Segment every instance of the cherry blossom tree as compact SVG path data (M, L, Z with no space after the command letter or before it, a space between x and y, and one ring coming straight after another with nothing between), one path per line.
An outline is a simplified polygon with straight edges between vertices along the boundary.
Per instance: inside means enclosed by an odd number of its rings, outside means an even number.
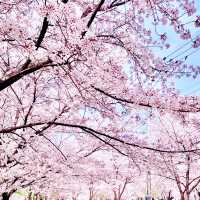
M17 143L17 139L15 137L15 145L13 142L14 137L9 140L5 137L1 138L3 143L1 146L1 181L0 183L1 187L0 191L4 200L9 199L13 193L20 189L31 188L37 191L38 189L41 191L45 188L46 191L47 187L47 183L52 180L53 173L55 178L57 173L63 172L60 169L59 165L63 164L55 158L59 155L56 155L50 148L46 148L47 152L45 152L44 144L42 149L32 143L30 144L30 139L25 141L25 139L19 143ZM50 153L54 158L46 156ZM60 164L54 164L59 163Z
M199 165L200 157L199 159L199 139L198 132L194 126L193 122L189 121L183 124L181 119L175 121L168 116L165 115L158 119L156 126L152 125L151 131L153 132L152 135L154 135L154 139L153 143L157 146L164 146L167 148L173 149L178 147L183 150L188 149L198 149L194 152L190 152L183 154L168 154L160 152L156 154L150 154L152 155L150 160L147 160L149 166L155 175L162 177L163 179L176 184L179 195L181 200L186 200L190 199L192 193L196 193L195 189L199 186L200 182Z
M21 160L24 156L24 161L31 160L30 155L34 159L37 153L31 150L31 146L42 140L39 144L42 151L49 144L68 164L66 155L72 152L67 152L56 143L63 141L62 135L70 136L66 140L72 143L78 142L83 143L82 150L75 146L70 158L73 162L72 156L78 159L83 155L87 157L98 151L107 151L114 150L120 154L127 157L134 154L134 151L142 150L173 154L179 153L192 154L197 151L195 146L183 148L179 145L167 149L160 146L149 145L146 141L137 137L137 126L147 124L141 117L142 112L149 118L154 119L153 111L160 113L167 112L177 117L183 117L189 113L198 113L200 109L199 97L183 97L169 84L184 75L196 78L200 73L199 66L194 66L188 61L193 52L198 50L200 44L199 36L193 37L193 29L197 30L200 26L200 18L197 14L196 1L188 0L169 0L165 2L146 0L101 0L97 1L83 0L40 0L7 0L0 3L1 26L0 33L0 137L2 152L1 167L3 171L12 170L10 165L20 165ZM168 39L168 34L163 32L162 27L171 28L178 39L189 45L189 50L181 57L179 56L181 48L173 49L173 42ZM150 47L159 47L162 51L171 49L172 53L163 57L156 54ZM31 165L29 161L28 166L22 169L21 177L25 178L26 170ZM74 168L78 170L77 162L73 161ZM9 178L6 184L15 181ZM41 157L38 152L38 164ZM32 177L36 177L33 172Z

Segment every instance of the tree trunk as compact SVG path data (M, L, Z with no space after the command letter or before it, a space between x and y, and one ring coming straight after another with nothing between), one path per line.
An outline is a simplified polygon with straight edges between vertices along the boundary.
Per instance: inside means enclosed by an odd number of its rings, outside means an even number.
M182 194L181 195L181 199L179 200L189 200L190 194L191 193L184 193Z
M180 200L184 200L184 194L181 193L181 196Z
M190 195L191 194L186 192L185 196L185 200L189 200Z
M3 192L5 193L2 193L2 200L9 200L10 196L11 195L7 192Z
M9 192L3 192L1 196L2 196L2 200L9 200L12 194L17 191L17 189L13 189Z
M112 191L114 192L114 200L118 200L117 193L116 191Z

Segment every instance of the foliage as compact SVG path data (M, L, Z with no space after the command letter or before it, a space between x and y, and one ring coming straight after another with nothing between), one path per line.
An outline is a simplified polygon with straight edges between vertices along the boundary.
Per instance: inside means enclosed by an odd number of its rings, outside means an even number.
M168 158L172 157L179 163L179 155L184 155L199 153L199 144L191 145L187 142L198 141L198 135L178 135L186 145L180 145L180 140L171 140L171 134L165 136L164 140L152 141L155 136L149 137L144 134L137 134L139 129L148 132L149 128L149 120L153 124L157 123L157 117L166 114L189 130L195 120L198 120L198 114L200 109L199 96L181 96L174 85L178 78L183 79L187 77L194 79L198 77L200 72L200 67L191 62L190 57L199 50L200 42L197 32L200 25L200 19L197 8L197 2L192 0L100 0L96 1L86 0L61 1L47 0L9 0L0 2L0 127L0 191L10 195L19 188L28 188L46 193L54 189L63 192L71 191L74 200L84 193L92 195L98 185L108 185L115 198L122 199L124 195L130 196L125 186L147 169L146 159L152 161L157 154ZM174 40L170 39L170 30L176 40L180 42L182 46L174 47ZM157 129L161 137L165 131ZM159 53L151 48L159 48ZM115 188L113 182L118 184ZM167 146L162 145L167 142Z

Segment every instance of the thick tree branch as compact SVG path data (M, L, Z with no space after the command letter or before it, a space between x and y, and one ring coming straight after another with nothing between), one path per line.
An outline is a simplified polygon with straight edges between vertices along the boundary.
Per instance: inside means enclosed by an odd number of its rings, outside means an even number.
M87 24L87 28L89 28L93 22L98 12L101 8L105 1L106 0L101 0L100 2L93 13L89 20ZM87 32L88 31L84 31L83 33L82 31L82 39L84 37Z
M101 7L105 1L106 0L101 0L97 7L93 13L89 21L88 22L87 27L89 28L94 20L97 14L97 13L101 8Z
M49 66L48 64L52 63L52 60L48 59L48 60L35 65L30 66L32 67L24 66L23 64L23 68L28 68L26 69L21 71L13 75L7 79L1 82L0 83L0 91L1 91L10 86L25 76L37 71L42 68L45 67ZM25 61L27 62L25 63L31 63L29 62Z
M162 107L152 103L151 105L148 101L141 102L137 102L127 99L119 97L118 97L115 95L109 93L94 86L91 87L93 88L100 93L117 101L123 102L125 103L138 105L144 107L152 108L156 108L166 110L170 110L175 112L186 113L192 112L197 113L195 112L200 112L200 108L193 107L192 108L189 104L190 108L180 107L182 106L175 108L177 107L173 107L173 104L171 108L168 108L170 107L164 105L163 107L162 105ZM151 98L147 96L146 99Z
M38 39L35 45L36 46L36 50L39 48L44 38L48 28L49 23L46 16L45 18L44 16L42 28L39 35Z
M109 135L93 129L82 125L72 124L65 123L59 122L49 121L51 122L41 122L31 123L24 125L18 126L2 129L1 128L0 133L9 133L13 131L25 128L31 128L35 126L50 125L62 126L66 127L77 128L82 130L88 133L92 133L96 135L104 137L112 140L121 144L136 148L140 149L144 149L157 152L160 153L167 153L171 154L182 153L195 152L200 150L200 149L196 149L178 150L173 150L161 149L148 146L142 145L135 143L131 143L121 139L117 137L111 136Z

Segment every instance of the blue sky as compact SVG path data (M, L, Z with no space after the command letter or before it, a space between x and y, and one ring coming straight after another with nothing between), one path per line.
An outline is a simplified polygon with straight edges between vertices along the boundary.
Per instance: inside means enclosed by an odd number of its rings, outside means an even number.
M195 49L194 48L190 48L192 44L192 40L181 40L178 34L176 34L171 26L158 26L157 30L159 34L167 33L168 40L171 46L171 48L162 50L161 49L156 47L151 49L156 53L156 55L163 57L167 57L168 61L170 59L174 59L182 60L189 64L200 66L200 47ZM180 79L176 79L176 83L175 85L182 95L199 95L200 93L200 78L198 75L196 79L191 78L193 77L186 78L188 77L184 77ZM194 16L189 17L186 15L182 15L184 16L180 18L187 24L188 22L187 26L191 31L192 39L194 39L198 36L200 36L200 28L194 28L194 23L188 23L195 20L197 15L200 15L200 2L197 0L195 0L197 8L197 11ZM152 23L148 24L148 21L145 22L146 27L149 27L149 29L154 30L154 25L152 28ZM188 56L186 60L186 62L185 60L185 56ZM156 35L155 34L155 38L160 36Z

